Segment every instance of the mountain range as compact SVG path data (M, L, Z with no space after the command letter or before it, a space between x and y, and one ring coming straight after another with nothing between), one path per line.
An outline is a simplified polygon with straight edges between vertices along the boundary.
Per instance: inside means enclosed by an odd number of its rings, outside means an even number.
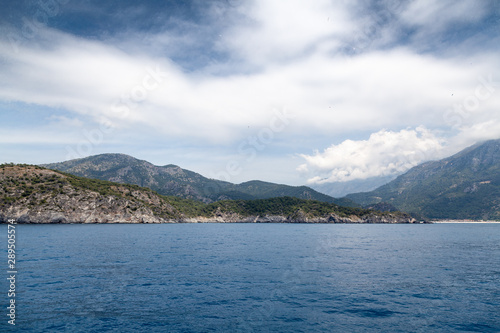
M78 176L150 188L159 194L210 203L226 200L251 200L281 197L291 197L307 200L314 200L351 207L363 207L383 211L403 211L423 219L447 219L500 220L500 140L492 140L479 143L445 159L423 163L372 191L349 194L343 198L337 199L306 186L291 186L271 183L256 180L238 184L207 178L199 174L174 165L157 166L124 154L104 154L58 163L44 165L45 167ZM327 193L335 193L331 188Z
M348 198L364 206L383 203L387 203L398 209L421 217L433 219L462 219L485 220L500 220L500 140L490 140L472 146L450 157L437 161L426 162L411 169L394 180L372 191L347 195Z
M288 196L302 199L315 200L347 206L360 206L347 199L337 199L314 190L306 186L290 186L254 180L239 184L235 184L219 180L207 178L195 172L187 170L175 165L156 166L146 161L122 154L102 154L94 156L57 163L42 165L43 167L68 173L78 176L120 183L137 185L143 187L147 187L162 195L173 196L201 201L207 203L224 200L242 200L263 199Z
M148 188L81 177L36 166L26 165L2 164L0 168L0 223L6 223L13 218L18 223L166 223L189 222L215 222L290 223L416 223L415 219L406 214L398 212L382 212L364 209L344 207L331 203L287 197L250 200L227 200L206 204L199 201L163 196Z

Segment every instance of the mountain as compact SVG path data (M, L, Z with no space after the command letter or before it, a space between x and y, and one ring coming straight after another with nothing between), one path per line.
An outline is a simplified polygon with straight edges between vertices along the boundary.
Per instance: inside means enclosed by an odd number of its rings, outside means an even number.
M197 201L159 195L150 189L138 186L80 177L36 166L5 164L0 166L0 223L6 223L12 218L18 223L166 223L189 222L268 222L289 223L296 222L319 223L414 223L415 219L406 214L398 212L384 212L339 206L332 203L286 197L250 200L226 200L207 204Z
M175 165L156 166L146 161L140 160L124 154L104 154L58 163L41 165L50 169L57 170L83 177L110 181L120 183L133 184L143 187L147 187L163 195L170 195L202 201L211 202L215 200L222 190L227 188L231 184L225 182L208 179L194 172L183 169Z
M138 222L142 223L163 222L176 218L180 218L183 214L170 203L151 190L134 186L82 178L42 168L37 166L21 165L0 165L0 222L5 222L9 219L14 219L19 223L87 223Z
M85 158L50 164L41 165L50 169L62 171L78 176L89 178L105 180L120 183L132 184L149 188L163 195L174 196L201 201L207 203L223 200L246 200L288 196L303 199L309 199L349 206L359 206L352 201L345 199L336 199L305 186L290 186L258 181L251 181L240 184L235 184L228 182L207 178L197 173L179 167L175 165L156 166L146 161L122 154L103 154Z
M403 175L371 192L351 194L346 197L364 206L376 203L386 202L396 207L397 209L428 218L439 219L449 219L500 220L500 140L491 140L470 147L446 159L425 163L411 169Z

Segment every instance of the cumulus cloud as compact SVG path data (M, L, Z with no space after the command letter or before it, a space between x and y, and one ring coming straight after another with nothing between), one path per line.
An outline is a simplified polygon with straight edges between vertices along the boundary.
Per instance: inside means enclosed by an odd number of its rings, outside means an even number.
M311 172L317 175L309 179L307 183L314 184L348 181L358 179L366 179L371 177L386 176L401 173L422 162L439 156L443 148L443 140L438 137L424 127L419 127L413 130L407 129L396 132L382 130L371 135L368 140L361 140L357 141L347 140L337 145L333 145L321 152L317 152L312 155L300 155L307 161L297 169L302 172Z

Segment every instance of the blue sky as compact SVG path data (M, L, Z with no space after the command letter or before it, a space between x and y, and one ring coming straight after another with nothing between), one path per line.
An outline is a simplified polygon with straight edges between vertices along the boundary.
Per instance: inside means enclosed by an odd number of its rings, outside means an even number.
M1 1L0 30L0 162L47 163L109 152L123 153L161 165L176 164L209 177L238 182L257 179L289 184L324 184L396 175L424 161L445 157L479 141L500 138L500 3L494 0L332 1L325 0L113 1L42 0L38 1Z

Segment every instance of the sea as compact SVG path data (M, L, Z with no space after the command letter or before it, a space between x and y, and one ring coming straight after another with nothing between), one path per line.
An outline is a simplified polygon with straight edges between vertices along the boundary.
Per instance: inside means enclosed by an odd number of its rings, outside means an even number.
M194 224L104 224L16 225L15 326L8 323L7 225L1 225L5 268L0 289L2 308L0 331L39 332L500 332L500 224L477 224L459 223L437 224Z

